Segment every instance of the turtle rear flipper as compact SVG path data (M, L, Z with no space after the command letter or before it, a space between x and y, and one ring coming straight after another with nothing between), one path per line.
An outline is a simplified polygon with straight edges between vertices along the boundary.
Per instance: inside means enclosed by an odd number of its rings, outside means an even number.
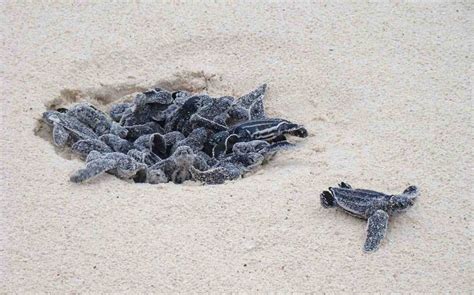
M335 200L333 195L328 191L323 191L320 196L321 205L325 208L335 207Z
M353 189L351 188L353 187L349 184L345 182L341 182L338 186L341 188Z
M364 252L372 252L376 251L379 247L381 242L385 236L387 230L389 217L388 213L382 210L377 210L374 214L370 216L368 220L367 231L367 237L364 246Z
M263 84L256 89L249 93L239 98L239 103L242 107L246 109L248 113L248 119L250 120L261 119L265 119L265 114L263 102L265 95L267 85Z

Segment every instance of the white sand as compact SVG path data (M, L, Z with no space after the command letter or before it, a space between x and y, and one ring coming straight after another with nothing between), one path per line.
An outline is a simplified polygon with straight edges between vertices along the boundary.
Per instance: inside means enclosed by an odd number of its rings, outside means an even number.
M473 5L441 3L378 5L320 4L306 5L291 3L248 5L184 4L161 5L142 2L117 5L88 3L56 5L22 4L15 1L1 3L1 146L0 292L5 293L41 292L198 291L291 291L364 292L387 291L418 292L473 292L474 271L472 242L473 154L472 99L471 80L473 21ZM149 86L158 81L199 87L200 83L214 95L242 94L267 81L270 87L266 103L268 114L305 124L311 134L296 150L282 154L253 176L220 186L174 185L133 185L108 175L84 185L71 184L67 177L84 163L61 157L49 143L32 132L47 103L64 88L83 89L122 84ZM362 252L366 223L343 213L321 208L318 193L342 180L361 187L397 193L412 183L422 188L420 200L407 214L391 219L388 235L379 251L369 256ZM212 78L203 81L201 71Z

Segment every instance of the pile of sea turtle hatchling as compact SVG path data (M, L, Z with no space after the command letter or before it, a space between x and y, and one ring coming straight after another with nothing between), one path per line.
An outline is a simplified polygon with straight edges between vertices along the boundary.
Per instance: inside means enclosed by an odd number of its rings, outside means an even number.
M59 147L70 146L73 151L86 161L86 166L73 174L69 180L79 183L108 172L122 179L132 179L136 182L156 184L169 182L180 183L191 179L207 184L220 184L228 180L234 180L254 170L273 156L279 150L295 146L286 140L288 136L306 137L308 133L304 127L286 120L267 117L264 110L264 99L266 88L265 84L253 91L237 99L229 96L214 98L204 94L195 94L184 91L170 92L159 87L137 94L132 102L119 103L112 106L107 114L88 103L79 103L68 109L64 108L47 111L43 114L43 120L52 127L53 144Z

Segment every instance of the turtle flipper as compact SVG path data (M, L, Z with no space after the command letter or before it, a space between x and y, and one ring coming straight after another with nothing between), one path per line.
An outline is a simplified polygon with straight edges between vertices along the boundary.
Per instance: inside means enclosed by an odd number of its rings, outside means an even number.
M72 150L76 153L85 158L92 151L98 151L102 153L109 153L113 152L112 148L110 148L107 144L100 140L94 139L83 139L85 140L80 140L73 144L72 146Z
M341 188L353 189L351 188L353 187L349 184L345 182L341 182L338 186Z
M320 199L321 205L325 208L335 207L335 201L334 197L331 193L330 191L323 191L320 195Z
M367 237L364 246L364 252L373 252L377 250L386 233L388 224L389 215L385 211L381 210L377 210L374 214L370 216L368 220L367 231Z
M251 120L260 119L264 119L265 115L263 103L263 98L264 100L267 85L263 84L256 89L249 93L239 98L239 102L247 110L249 119Z
M53 141L56 146L63 147L65 146L69 138L69 134L67 130L59 124L55 123L54 122L53 133Z
M270 144L267 148L266 146L263 150L264 153L270 152L277 152L277 151L289 149L295 147L296 145L285 140L286 141L280 141Z
M86 159L86 163L87 163L100 159L102 157L102 153L101 153L97 151L94 150L92 151L87 155Z
M228 167L216 167L206 171L201 171L193 167L190 167L190 171L193 178L194 179L203 183L208 184L221 184L228 180L232 180L237 178L240 176L240 172L238 168L232 169Z
M70 178L71 182L79 183L102 174L111 169L116 168L118 162L113 160L107 159L97 159L86 164L86 168L76 171Z
M157 169L151 170L152 169L147 169L146 172L146 182L150 183L151 184L155 184L164 183L168 182L168 179L165 173L161 169Z
M213 130L217 132L224 131L227 129L227 126L221 124L213 120L208 119L204 117L199 114L193 114L190 119L190 122L193 124L194 128L204 127Z

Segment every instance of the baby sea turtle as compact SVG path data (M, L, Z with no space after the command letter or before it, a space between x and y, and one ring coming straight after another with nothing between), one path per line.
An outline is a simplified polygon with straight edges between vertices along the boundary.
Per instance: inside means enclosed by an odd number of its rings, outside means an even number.
M411 207L419 194L418 190L416 186L410 186L404 190L402 194L396 195L389 195L379 192L363 189L353 189L348 183L341 182L338 187L329 187L329 191L323 191L320 196L321 203L324 208L335 207L340 208L344 211L354 216L368 220L367 227L367 237L364 246L364 251L369 252L375 251L379 248L380 244L386 233L389 216L398 213L402 212Z
M195 162L196 156L191 148L187 146L179 146L174 152L171 156L166 159L159 162L151 166L147 171L147 176L149 183L159 183L166 179L166 181L169 180L173 181L175 183L181 183L187 180L191 179L190 169ZM167 178L162 178L164 174Z
M308 133L306 129L302 126L283 119L260 119L258 120L254 120L248 121L235 125L227 131L220 133L219 132L220 140L215 146L213 150L213 155L217 158L231 151L234 144L238 142L243 142L255 140L263 140L269 142L285 141L286 139L285 135L291 135L304 138L307 137Z

